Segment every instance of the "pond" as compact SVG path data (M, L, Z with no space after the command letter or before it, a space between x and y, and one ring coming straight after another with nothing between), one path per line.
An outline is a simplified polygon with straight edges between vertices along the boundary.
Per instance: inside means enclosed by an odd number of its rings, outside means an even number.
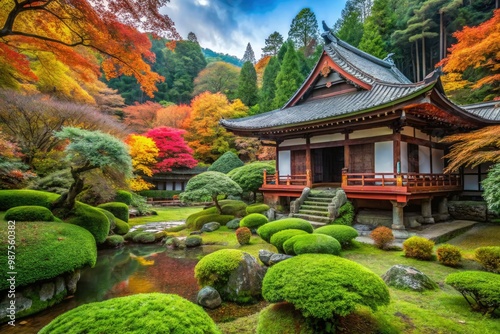
M174 293L194 302L199 289L194 274L194 268L200 257L216 250L215 246L204 246L192 249L182 250L171 250L162 245L132 245L115 250L100 250L95 268L88 268L83 270L75 295L66 299L62 302L34 315L16 320L16 326L0 325L0 333L24 334L37 332L57 316L82 304L135 294L153 292ZM220 309L206 312L217 322L228 320L258 312L262 305L240 306L226 302Z

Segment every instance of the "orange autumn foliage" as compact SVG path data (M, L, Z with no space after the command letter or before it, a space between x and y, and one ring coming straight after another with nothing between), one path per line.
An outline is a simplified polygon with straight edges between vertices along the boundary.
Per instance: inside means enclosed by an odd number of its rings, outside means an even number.
M153 127L156 119L157 111L163 108L159 103L148 101L142 104L136 102L134 105L125 107L123 110L125 117L124 123L131 127L134 131L139 132L145 132Z
M158 127L163 126L174 128L181 128L185 129L186 121L190 117L191 113L191 106L182 104L180 105L170 105L161 109L157 110L156 114L156 118L154 123L154 127Z

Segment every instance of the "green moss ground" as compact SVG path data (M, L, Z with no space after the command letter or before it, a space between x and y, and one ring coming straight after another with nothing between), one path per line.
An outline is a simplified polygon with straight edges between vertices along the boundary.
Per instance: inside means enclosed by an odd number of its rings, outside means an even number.
M141 217L131 218L129 220L129 225L131 226L149 223L154 222L158 222L177 221L184 220L190 215L197 212L201 211L204 207L156 207L152 209L159 214L155 215Z

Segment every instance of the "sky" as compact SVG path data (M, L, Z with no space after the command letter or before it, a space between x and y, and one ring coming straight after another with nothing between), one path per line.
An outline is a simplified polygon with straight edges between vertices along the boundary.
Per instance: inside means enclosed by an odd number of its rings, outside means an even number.
M169 4L160 11L172 19L179 34L185 39L190 31L194 32L201 46L217 52L225 53L242 58L249 42L258 61L261 55L261 50L265 45L265 39L276 30L286 39L292 21L302 8L309 7L315 13L321 33L323 32L321 23L323 19L331 28L339 17L346 0L334 0L326 1L314 0L310 1L302 0L291 1L277 0L260 1L248 0L170 0Z

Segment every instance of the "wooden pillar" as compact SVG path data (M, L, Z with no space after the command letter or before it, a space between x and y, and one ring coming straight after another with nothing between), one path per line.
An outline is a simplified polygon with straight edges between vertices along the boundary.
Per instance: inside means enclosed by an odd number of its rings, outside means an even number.
M306 183L307 187L311 187L312 183L311 173L312 167L311 152L310 143L310 139L309 134L306 138Z
M344 170L345 168L347 172L349 172L350 164L350 155L349 144L344 144ZM347 142L349 139L349 132L345 132L345 142L348 143Z
M394 133L393 140L393 170L394 174L401 173L401 133L397 132L398 133ZM399 164L399 171L398 168L398 162Z

